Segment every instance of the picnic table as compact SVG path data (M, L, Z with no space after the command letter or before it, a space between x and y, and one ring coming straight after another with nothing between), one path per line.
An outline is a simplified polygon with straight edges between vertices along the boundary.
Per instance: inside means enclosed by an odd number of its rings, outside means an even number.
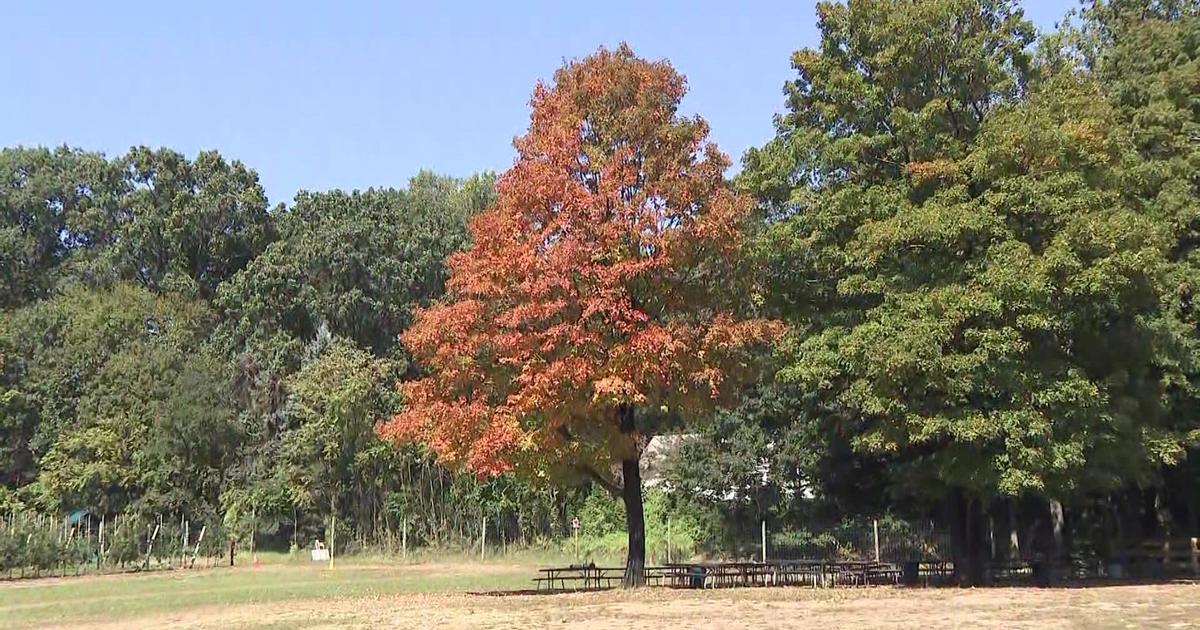
M565 567L539 568L540 577L534 578L537 590L541 590L543 586L550 590L554 590L556 586L562 590L581 590L607 588L620 583L624 579L625 567L598 567L590 565L572 565Z
M763 562L758 561L714 562L684 562L645 567L646 584L682 588L719 588L765 586L808 586L815 587L862 586L900 583L906 570L897 564L866 560L798 559ZM538 588L579 590L607 588L619 585L624 578L625 567L597 567L593 565L570 565L572 566L539 569L541 575L534 579ZM952 573L951 563L943 561L914 561L915 567L927 584Z
M663 577L667 585L679 587L705 588L800 585L823 587L842 585L856 585L860 586L883 583L897 583L901 570L892 564L861 560L833 560L799 559L761 562L674 563L661 567Z

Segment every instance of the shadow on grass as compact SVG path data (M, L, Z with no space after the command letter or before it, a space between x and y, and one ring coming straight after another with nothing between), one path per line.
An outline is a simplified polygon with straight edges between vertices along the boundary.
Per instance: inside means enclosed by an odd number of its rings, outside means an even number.
M602 592L614 590L619 590L614 587L604 587L602 588L574 589L522 589L502 590L480 591L468 591L467 595L487 597L530 596L561 595L561 594Z
M776 589L814 590L820 591L878 589L893 589L910 591L972 589L990 589L994 590L1035 588L1049 590L1089 590L1137 586L1200 585L1200 579L1187 577L1170 577L1165 578L1085 579L1067 580L1050 584L1038 584L1030 580L1015 580L968 586L950 582L937 584L915 585L887 584L815 586L798 584L776 585L725 585L718 587L701 588L676 585L646 585L642 589L669 590L736 590L769 588ZM467 591L468 595L484 597L541 596L601 592L623 590L617 586L581 589L522 589L475 591Z

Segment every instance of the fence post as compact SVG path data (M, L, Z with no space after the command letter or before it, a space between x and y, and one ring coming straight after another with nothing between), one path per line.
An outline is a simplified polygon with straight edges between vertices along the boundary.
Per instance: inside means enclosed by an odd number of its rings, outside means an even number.
M672 563L671 536L671 517L668 513L667 524L666 551L667 559L667 563L670 564Z
M878 520L873 518L873 533L874 541L875 561L880 562L881 560L879 534Z
M487 520L486 515L482 517L481 539L480 554L481 559L485 558L486 540L486 532Z
M181 570L185 566L186 562L189 534L189 527L190 523L186 521L186 517L181 514L181 527L182 533L180 566Z
M194 567L195 560L196 560L201 543L204 538L206 530L206 524L203 524L200 532L193 551L189 568Z
M143 569L148 570L150 566L151 555L154 543L161 528L161 523L153 528L153 532L150 536L146 550L146 557L143 565Z
M102 519L99 526L98 537L97 564L97 570L101 570L102 566L104 553L104 532L106 517L107 516L102 514Z
M405 560L407 557L407 520L405 517L402 521L402 556Z
M764 518L761 523L761 534L762 556L762 562L765 563L767 562L767 543L766 522Z
M249 546L252 562L255 557L255 535L257 527L256 510L256 506L252 506L252 525L250 535L250 542Z

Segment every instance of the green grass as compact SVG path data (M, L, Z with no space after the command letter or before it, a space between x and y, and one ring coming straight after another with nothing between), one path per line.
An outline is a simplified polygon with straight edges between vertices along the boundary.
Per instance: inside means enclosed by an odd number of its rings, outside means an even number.
M408 592L469 591L528 588L535 569L529 564L512 565L482 562L477 571L468 565L452 565L450 571L434 570L395 559L363 557L335 561L335 569L286 555L263 555L260 569L247 566L181 571L161 571L144 574L22 581L0 584L0 627L21 627L91 621L115 621L147 615L171 613L199 607L262 603L296 599L327 599Z

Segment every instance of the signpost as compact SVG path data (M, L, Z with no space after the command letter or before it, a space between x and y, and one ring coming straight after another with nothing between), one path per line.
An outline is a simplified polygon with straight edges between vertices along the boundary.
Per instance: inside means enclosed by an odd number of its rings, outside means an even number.
M575 556L577 563L579 560L579 543L578 539L580 527L580 522L578 517L574 517L571 524L573 532L574 541L575 545Z

